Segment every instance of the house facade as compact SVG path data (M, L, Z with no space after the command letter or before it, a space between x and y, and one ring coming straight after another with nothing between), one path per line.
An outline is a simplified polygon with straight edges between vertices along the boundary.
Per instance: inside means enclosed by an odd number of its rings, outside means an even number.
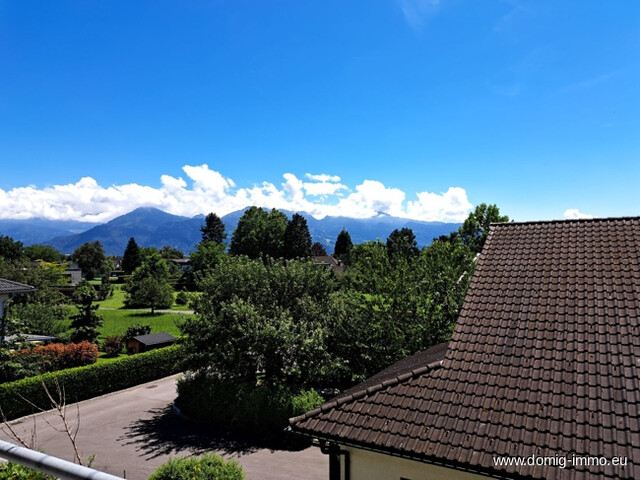
M445 478L574 479L640 479L640 217L498 224L491 228L451 340L439 354L429 350L354 389L311 412L291 420L291 430L314 438L330 457L330 480L388 479L417 480Z

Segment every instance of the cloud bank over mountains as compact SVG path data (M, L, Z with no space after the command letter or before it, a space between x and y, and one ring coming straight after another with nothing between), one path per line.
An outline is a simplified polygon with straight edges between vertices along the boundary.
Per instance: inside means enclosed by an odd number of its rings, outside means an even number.
M426 221L462 222L473 208L463 187L451 187L444 193L419 192L414 200L407 200L405 192L396 188L391 188L376 180L365 180L353 189L343 184L339 176L324 174L306 174L302 179L291 173L283 173L283 182L279 185L267 182L247 188L237 186L233 180L212 169L206 164L196 166L186 165L182 168L187 179L162 174L160 188L135 184L102 186L92 177L83 177L74 184L48 186L43 188L32 186L14 188L7 191L0 189L0 219L45 218L55 220L74 220L102 223L141 207L154 207L172 214L190 216L215 212L220 216L253 205L264 207L306 212L319 219L328 216L342 216L368 219L379 212L398 217Z

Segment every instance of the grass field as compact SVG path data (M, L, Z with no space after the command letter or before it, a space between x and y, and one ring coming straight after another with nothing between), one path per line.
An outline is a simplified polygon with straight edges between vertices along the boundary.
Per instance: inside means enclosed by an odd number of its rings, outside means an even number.
M124 310L98 310L98 314L104 318L104 323L100 329L100 341L109 336L123 336L129 326L136 324L151 325L151 333L167 332L175 336L179 336L180 332L178 326L187 316L183 314L167 313L158 313L152 314L146 311Z
M113 286L113 295L105 300L96 302L99 306L99 308L124 308L125 293L123 289L123 285L118 284ZM175 303L175 299L178 293L179 292L174 292L174 303L170 309L173 310L187 311L191 309L191 307L187 305L178 305Z

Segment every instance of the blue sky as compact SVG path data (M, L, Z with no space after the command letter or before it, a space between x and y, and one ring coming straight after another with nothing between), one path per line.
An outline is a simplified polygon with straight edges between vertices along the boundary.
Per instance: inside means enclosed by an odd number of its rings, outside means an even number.
M478 203L496 203L504 213L519 221L584 216L640 215L640 3L632 1L483 0L251 1L245 0L0 2L0 218L48 217L104 221L144 204L179 214L226 213L250 204L309 211L317 216L343 214L368 217L377 211L426 220L460 220Z

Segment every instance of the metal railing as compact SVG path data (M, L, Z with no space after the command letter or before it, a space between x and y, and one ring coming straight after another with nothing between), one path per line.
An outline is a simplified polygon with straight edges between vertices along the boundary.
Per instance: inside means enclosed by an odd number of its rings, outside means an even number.
M0 457L10 461L64 480L125 480L121 478L55 457L38 452L0 440Z

